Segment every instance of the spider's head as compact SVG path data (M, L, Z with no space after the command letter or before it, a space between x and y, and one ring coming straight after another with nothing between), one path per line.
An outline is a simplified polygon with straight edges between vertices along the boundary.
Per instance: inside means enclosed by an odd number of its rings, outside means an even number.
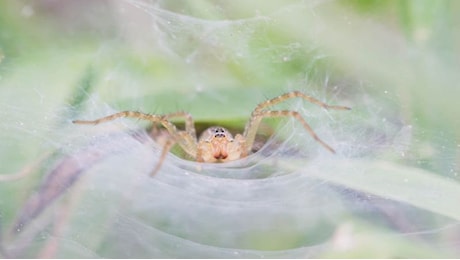
M207 129L201 134L198 145L199 147L201 158L204 162L222 162L234 160L240 158L240 149L239 144L236 143L231 133L226 129L222 127L217 126L215 127L211 127Z

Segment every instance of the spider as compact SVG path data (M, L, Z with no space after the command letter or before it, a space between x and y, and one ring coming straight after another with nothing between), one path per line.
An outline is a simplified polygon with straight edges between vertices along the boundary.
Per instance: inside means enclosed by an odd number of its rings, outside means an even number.
M179 112L163 115L149 114L133 111L125 111L117 113L91 121L77 120L71 121L76 124L97 124L125 117L136 118L150 121L154 123L159 123L166 129L170 136L164 145L159 161L151 174L152 177L160 168L167 154L174 145L178 144L186 154L198 162L218 163L236 160L248 156L252 149L258 129L262 119L272 117L292 117L299 121L310 135L326 149L333 153L336 153L333 148L320 139L303 117L297 111L287 110L267 110L267 108L289 99L300 98L326 109L343 110L350 110L351 108L344 106L335 106L329 105L299 91L293 91L268 100L257 105L253 111L250 118L245 126L243 134L237 134L234 136L225 128L218 126L209 127L197 138L194 122L192 117L189 113L183 112ZM175 125L169 120L172 118L183 118L185 121L185 130L177 129Z

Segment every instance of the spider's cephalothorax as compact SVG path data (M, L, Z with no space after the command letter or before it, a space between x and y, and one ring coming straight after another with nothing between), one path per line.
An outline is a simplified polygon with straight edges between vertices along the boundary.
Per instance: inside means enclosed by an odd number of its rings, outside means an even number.
M197 139L194 123L191 115L185 112L180 112L163 115L155 115L132 111L126 111L113 114L96 120L90 121L75 120L73 123L82 124L96 124L122 117L129 117L147 120L161 124L167 131L169 135L168 141L164 145L162 153L159 162L152 173L152 175L158 171L167 154L173 145L177 143L184 151L188 155L198 162L223 162L230 161L245 157L251 152L261 120L268 117L292 117L301 123L309 134L326 149L333 153L336 153L330 146L320 139L301 115L297 111L287 110L268 110L267 108L282 102L285 100L298 97L320 106L325 109L346 110L350 110L350 107L340 106L331 106L303 93L299 91L294 91L279 96L258 104L252 113L250 118L246 124L243 134L238 134L233 137L231 133L225 128L218 126L207 128L201 135L199 139ZM180 130L169 120L175 117L180 117L185 119L185 130Z
M205 130L201 135L198 142L196 161L201 162L222 162L235 160L247 156L242 154L246 152L243 138L240 134L236 135L234 139L232 135L227 129L222 127L216 126L215 127L211 127Z

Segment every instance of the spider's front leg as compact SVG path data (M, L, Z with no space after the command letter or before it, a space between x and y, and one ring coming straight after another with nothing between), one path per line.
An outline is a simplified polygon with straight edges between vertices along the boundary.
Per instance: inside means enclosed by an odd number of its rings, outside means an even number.
M190 114L185 112L174 112L162 116L163 120L169 121L172 118L183 118L185 122L185 131L176 128L174 135L167 134L162 136L161 131L154 132L159 129L152 128L150 135L154 138L156 142L163 146L162 152L158 161L154 169L149 176L154 176L160 169L168 154L173 146L177 143L183 149L186 154L195 159L197 151L197 141L196 132L194 124L194 120Z
M340 110L350 110L351 108L345 106L341 106L329 105L299 91L292 91L284 94L261 103L256 106L251 115L251 117L247 123L245 129L243 136L246 140L247 147L247 152L250 152L254 143L256 134L262 119L268 117L293 117L299 121L313 138L328 150L333 153L336 153L331 147L319 138L307 122L302 117L298 112L289 110L274 111L265 109L289 99L297 98L301 98L309 102L319 106L325 109Z
M170 124L172 124L170 121L171 118L180 118L184 120L185 124L185 131L178 129L175 127L173 131L169 131L169 129L167 129L171 136L168 138L172 138L174 141L174 143L177 143L187 155L195 159L197 151L197 140L196 131L193 118L189 113L180 111L181 112L176 112L163 115L162 119Z
M331 152L332 153L336 153L335 150L321 139L318 136L311 127L306 121L300 114L300 113L296 111L286 110L282 110L278 111L262 111L258 112L255 116L255 120L259 122L264 118L283 117L292 117L294 118L302 124L305 130L318 142L325 148ZM257 129L253 130L251 131L256 131ZM253 142L253 140L251 144L252 146Z
M185 122L185 132L191 137L191 141L192 139L196 145L197 141L197 138L196 131L193 118L190 113L179 111L181 112L176 112L163 115L163 119L168 121L172 118L183 118Z
M163 150L158 163L151 175L155 174L159 169L165 159L167 154L176 142L190 157L196 158L197 146L196 133L193 120L190 114L183 112L179 112L163 115L155 115L132 111L124 111L94 120L74 120L73 123L78 124L97 124L110 121L119 118L136 118L150 121L155 124L157 123L162 125L168 133L163 145ZM174 117L181 117L185 118L185 131L177 129L175 125L168 120Z
M160 170L162 165L165 160L167 155L176 142L172 138L168 138L163 145L162 153L161 154L154 168L150 174L151 178L152 177Z

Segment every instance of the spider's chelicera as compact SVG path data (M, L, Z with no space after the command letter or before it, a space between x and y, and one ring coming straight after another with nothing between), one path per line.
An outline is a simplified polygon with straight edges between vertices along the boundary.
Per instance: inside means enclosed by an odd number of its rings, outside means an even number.
M207 129L197 138L194 122L192 117L189 113L183 112L179 112L163 115L148 114L134 111L125 111L117 113L91 121L75 120L72 123L79 124L97 124L113 120L117 118L126 117L142 119L161 124L169 133L169 137L163 148L162 154L158 163L152 173L153 176L159 169L167 154L174 144L178 144L186 154L198 162L207 162L214 163L230 161L246 157L251 152L260 123L262 119L270 117L292 117L299 121L310 135L325 148L334 154L335 150L319 138L310 126L301 115L297 111L287 110L268 110L267 108L282 102L286 100L298 97L317 105L325 109L344 110L350 110L350 107L340 106L331 106L303 93L299 91L293 91L268 100L257 105L248 121L242 134L236 134L234 138L231 133L225 128L218 126L211 127ZM185 122L185 130L178 129L169 119L176 117L184 118Z

